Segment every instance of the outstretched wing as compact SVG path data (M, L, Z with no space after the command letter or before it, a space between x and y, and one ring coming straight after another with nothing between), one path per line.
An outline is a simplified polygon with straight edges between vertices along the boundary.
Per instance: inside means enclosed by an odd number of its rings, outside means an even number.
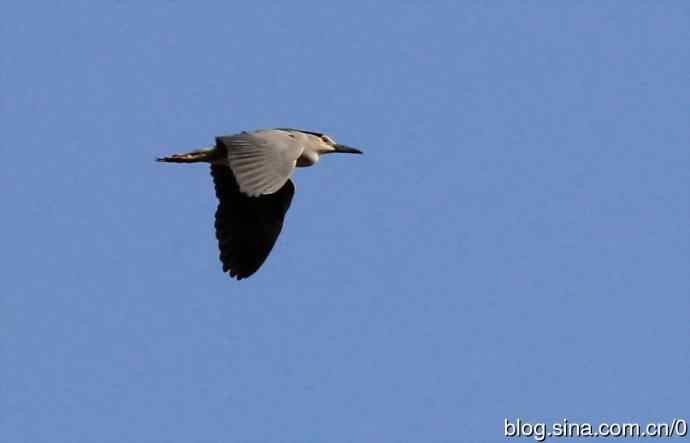
M277 192L256 197L251 197L241 192L231 169L226 166L211 164L211 173L219 202L215 216L215 228L220 250L220 257L224 272L229 272L231 277L235 277L239 280L250 276L258 270L271 251L282 229L284 218L294 194L294 185L289 178Z
M219 137L216 138L216 143L226 150L228 161L241 191L250 196L255 196L275 193L288 181L303 150L302 146L289 132L270 130L261 130L249 133L245 132L236 135Z

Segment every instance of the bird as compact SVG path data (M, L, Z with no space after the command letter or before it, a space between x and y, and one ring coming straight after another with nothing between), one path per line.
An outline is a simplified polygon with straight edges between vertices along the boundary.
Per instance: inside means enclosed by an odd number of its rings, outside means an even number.
M223 272L240 281L255 274L268 257L282 229L285 217L295 193L295 186L291 178L295 167L309 167L318 163L322 155L338 153L363 154L361 150L335 142L333 138L323 133L290 128L262 129L215 137L214 146L157 158L158 162L173 163L209 163L218 204L215 214L215 230Z

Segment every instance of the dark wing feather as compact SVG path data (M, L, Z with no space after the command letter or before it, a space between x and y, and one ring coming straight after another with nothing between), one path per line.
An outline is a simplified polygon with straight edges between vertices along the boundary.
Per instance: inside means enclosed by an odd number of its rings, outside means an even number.
M231 169L226 166L211 164L211 173L219 202L215 216L215 226L220 252L220 259L223 265L223 270L239 280L251 276L260 268L272 249L282 228L284 218L294 194L294 185L289 179L278 192L257 197L250 197L240 191Z

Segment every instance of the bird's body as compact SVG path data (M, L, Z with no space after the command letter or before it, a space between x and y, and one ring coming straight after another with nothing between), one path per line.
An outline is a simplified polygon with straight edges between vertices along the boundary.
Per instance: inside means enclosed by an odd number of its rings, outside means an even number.
M284 218L293 197L295 188L290 178L295 167L312 166L319 161L320 155L337 152L362 153L359 150L335 143L331 137L321 133L286 128L261 130L217 137L214 147L161 158L157 161L176 163L189 163L204 162L211 163L211 173L219 203L216 213L215 225L223 271L238 279L249 277L258 270L269 254L282 228Z

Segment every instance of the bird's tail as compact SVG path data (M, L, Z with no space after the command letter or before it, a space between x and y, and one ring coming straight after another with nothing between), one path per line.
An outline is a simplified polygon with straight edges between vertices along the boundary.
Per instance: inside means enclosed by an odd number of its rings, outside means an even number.
M187 153L181 154L175 154L168 156L157 158L156 161L174 163L182 163L211 162L217 157L217 152L215 148L204 148Z

